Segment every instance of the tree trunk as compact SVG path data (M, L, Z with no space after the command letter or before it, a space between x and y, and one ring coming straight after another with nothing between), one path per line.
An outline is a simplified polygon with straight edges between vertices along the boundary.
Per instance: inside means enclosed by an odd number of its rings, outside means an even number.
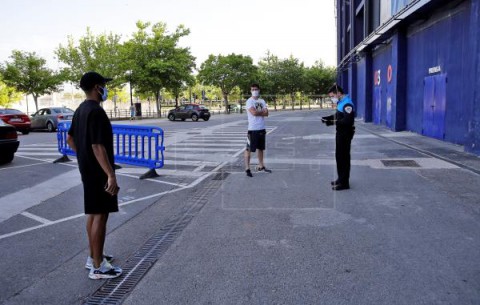
M277 111L277 107L276 96L273 97L274 110Z
M304 109L303 108L303 104L302 106L303 102L303 98L301 96L300 101L300 110Z
M294 94L291 94L292 104L292 110L294 110L295 103Z
M162 117L161 112L160 94L160 91L157 91L155 94L156 103L157 111L157 115L158 117Z
M282 108L284 111L286 108L286 101L284 96Z
M228 108L228 94L224 93L223 94L223 95L225 103L225 109L226 113L229 113Z
M179 107L178 106L178 101L179 93L176 93L175 96L175 108Z
M34 102L36 109L37 112L38 110L38 95L34 94L32 94L33 98L34 98Z

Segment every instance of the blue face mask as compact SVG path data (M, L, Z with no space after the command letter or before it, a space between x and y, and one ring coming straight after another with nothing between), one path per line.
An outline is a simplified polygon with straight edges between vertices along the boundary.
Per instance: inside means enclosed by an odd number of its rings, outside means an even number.
M100 87L102 93L101 94L101 101L106 101L108 97L108 92L107 88L104 88Z

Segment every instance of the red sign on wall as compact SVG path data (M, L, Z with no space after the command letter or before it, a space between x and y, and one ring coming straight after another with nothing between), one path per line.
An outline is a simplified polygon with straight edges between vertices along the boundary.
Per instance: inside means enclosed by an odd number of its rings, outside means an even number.
M389 65L387 71L387 79L388 83L391 83L392 79L393 69L392 71L392 67L393 66Z

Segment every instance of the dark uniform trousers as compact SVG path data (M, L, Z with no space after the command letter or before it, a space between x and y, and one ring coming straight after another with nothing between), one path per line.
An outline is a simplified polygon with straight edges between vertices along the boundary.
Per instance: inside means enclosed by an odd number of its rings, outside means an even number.
M337 167L338 179L338 183L345 185L349 185L351 155L350 157L351 144L352 138L353 140L354 131L350 132L337 132L336 137L336 145L335 154Z

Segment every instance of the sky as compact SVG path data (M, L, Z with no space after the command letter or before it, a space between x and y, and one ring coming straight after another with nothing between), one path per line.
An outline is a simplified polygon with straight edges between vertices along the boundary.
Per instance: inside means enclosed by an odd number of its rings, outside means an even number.
M197 67L208 58L208 54L225 55L232 53L250 55L256 64L268 51L282 59L292 55L311 67L318 59L330 66L336 66L336 33L334 15L334 0L245 0L239 1L223 0L78 0L0 0L0 63L4 63L9 57L14 49L36 53L46 59L50 68L57 69L59 64L54 55L54 50L61 44L66 44L69 35L76 41L86 33L87 26L95 34L110 33L121 34L123 39L128 39L136 29L135 24L138 20L152 22L165 22L172 33L178 25L183 24L192 32L186 37L182 38L180 45L190 47L192 55L196 57Z

